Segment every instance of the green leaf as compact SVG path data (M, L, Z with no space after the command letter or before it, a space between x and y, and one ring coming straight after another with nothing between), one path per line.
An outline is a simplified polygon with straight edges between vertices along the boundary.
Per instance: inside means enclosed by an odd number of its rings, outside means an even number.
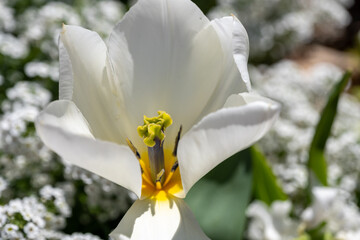
M342 78L333 88L326 105L322 112L321 117L317 126L315 132L310 148L309 153L308 168L312 171L316 178L322 185L327 186L327 165L324 153L326 142L331 132L331 128L335 118L337 112L337 108L340 95L344 90L350 78L351 74L347 71L342 77ZM309 171L310 180L309 178L309 185L313 183L312 175Z
M251 147L252 162L253 168L253 189L255 198L264 202L270 206L273 201L280 200L287 200L287 196L279 185L278 186L277 180L266 160L265 156L255 147Z
M213 240L226 240L241 239L246 219L245 212L249 202L251 194L252 177L251 170L251 151L247 149L234 155L222 163L210 172L195 185L190 191L185 199L188 204L194 213L202 228L208 236Z
M323 222L314 228L307 230L307 234L311 240L334 240L336 239L331 232L329 232L326 228L326 222Z

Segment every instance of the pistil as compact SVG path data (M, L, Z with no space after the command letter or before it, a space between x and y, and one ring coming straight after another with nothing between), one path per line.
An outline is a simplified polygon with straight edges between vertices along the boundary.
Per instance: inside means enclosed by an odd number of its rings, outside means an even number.
M165 136L164 132L166 128L172 124L172 120L169 114L163 111L158 111L158 116L151 118L144 116L144 125L137 127L138 133L142 138L144 142L148 147L148 154L151 178L155 185L157 189L161 189L162 185L165 180L165 167L164 156L163 143Z
M152 147L148 147L148 152L149 162L152 180L155 182L159 182L162 184L164 181L163 175L165 171L164 157L164 153L162 143L159 138L155 138L155 145Z

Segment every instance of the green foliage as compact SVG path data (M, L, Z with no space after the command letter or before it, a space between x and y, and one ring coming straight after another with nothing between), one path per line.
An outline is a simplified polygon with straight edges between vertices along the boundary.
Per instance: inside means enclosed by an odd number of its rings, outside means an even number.
M55 214L58 214L59 213L57 208L54 202L54 199L49 199L51 200L43 200L43 203L46 208L48 212Z
M351 94L358 99L359 102L360 100L360 86L353 86L350 91Z
M307 231L307 234L303 236L307 236L309 240L335 240L338 238L335 238L331 232L327 231L326 230L326 222L323 222L318 225L318 226ZM297 239L295 240L299 240L301 239Z
M264 202L270 206L273 201L280 200L287 200L287 196L282 189L278 184L276 178L266 160L265 156L255 147L251 147L251 153L253 169L253 190L255 198Z
M26 225L27 221L25 220L24 219L21 213L17 212L14 214L13 215L9 220L10 220L10 223L18 226L21 228L22 228Z
M256 147L252 147L236 154L225 161L209 173L193 187L187 196L186 201L190 206L201 226L209 237L214 240L241 239L246 221L246 209L250 200L252 191L255 197L269 205L276 200L286 200L287 196L277 182L276 178L262 153Z
M301 236L294 239L292 240L311 240L311 238L308 234L305 234L301 235Z
M193 1L205 14L209 12L209 11L212 7L216 6L217 2L216 0L193 0Z
M120 219L122 219L124 215L123 213L116 219L109 220L105 221L100 221L97 216L104 210L100 210L97 206L89 206L88 201L89 196L87 195L85 190L85 186L83 182L78 180L79 181L74 181L76 190L74 197L74 204L72 210L72 215L66 219L67 223L66 227L62 230L64 233L71 234L75 232L93 233L98 236L102 239L108 239L108 234L113 230L114 230L119 223ZM127 204L130 205L130 202Z
M350 78L351 74L347 71L342 77L338 84L335 85L330 95L326 105L322 112L321 117L318 124L310 147L308 165L310 178L309 183L311 186L313 183L313 179L311 175L311 171L315 175L317 180L323 185L327 186L327 166L324 154L325 145L328 138L331 132L331 128L335 118L337 111L337 107L340 95L344 90Z
M245 211L249 202L251 194L252 177L251 168L251 152L249 148L232 156L210 172L193 187L187 196L186 201L190 206L201 226L209 237L214 240L224 240L241 239L246 220Z

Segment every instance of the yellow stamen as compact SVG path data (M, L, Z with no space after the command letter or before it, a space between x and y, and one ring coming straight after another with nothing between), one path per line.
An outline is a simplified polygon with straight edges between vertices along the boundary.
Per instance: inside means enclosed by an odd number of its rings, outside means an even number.
M167 176L165 181L163 185L166 186L167 184L171 179L174 173L172 170Z
M154 186L153 182L149 179L151 179L150 177L150 173L149 175L148 169L143 161L143 160L140 159L139 162L141 167L143 171L143 172L142 176L144 180L152 186Z
M141 162L142 167L144 170L142 175L143 179L142 190L142 197L148 197L152 198L153 197L157 199L157 200L161 199L166 199L165 197L173 195L183 190L182 186L180 173L177 168L178 168L177 160L172 154L171 150L168 149L164 151L164 159L166 160L165 164L164 173L161 177L161 170L156 176L155 180L151 180L153 179L147 176L149 176L150 169L148 161L149 161L147 154L143 153L141 154L142 158L139 162ZM158 196L162 196L165 198L161 198ZM165 193L162 195L160 193L160 192ZM165 180L163 181L156 181L158 180Z
M178 167L178 161L176 160L172 166L170 172L167 176L163 185L166 186L166 185L171 179L174 174L175 170L176 171Z
M177 151L177 146L180 138L181 130L181 126L176 138L173 153L168 149L164 149L165 129L172 124L172 120L169 114L163 111L158 111L158 116L151 118L144 116L144 124L137 128L138 133L143 140L147 147L147 153L143 152L139 153L136 148L129 139L126 139L127 143L138 159L142 170L142 197L154 198L157 200L167 200L169 196L173 196L183 190L181 180L180 171L176 171L178 167L177 157L176 159Z
M146 176L146 173L145 175L144 172L142 176L145 181L149 184L154 187L154 185L152 181Z

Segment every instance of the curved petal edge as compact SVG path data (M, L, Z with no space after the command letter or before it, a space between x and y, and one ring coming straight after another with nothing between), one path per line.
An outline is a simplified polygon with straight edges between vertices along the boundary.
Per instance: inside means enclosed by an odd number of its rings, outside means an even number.
M47 146L59 155L65 160L80 167L97 174L134 192L139 198L141 194L141 173L140 166L138 161L132 152L128 147L109 142L98 140L94 138L89 128L86 120L73 102L66 100L61 100L50 103L47 107L37 118L35 122L37 133L45 144Z
M184 197L191 187L202 177L220 163L237 152L250 146L264 136L271 127L277 117L280 110L280 105L266 98L247 93L237 94L229 97L223 108L206 116L183 136L179 143L178 152L178 158L183 187L184 191L180 197Z
M229 16L218 19L214 19L211 23L214 27L222 43L223 49L227 52L232 53L230 62L231 60L235 63L242 80L246 84L247 91L251 91L251 85L247 67L247 65L249 54L249 42L248 35L245 28L239 20L234 16Z

